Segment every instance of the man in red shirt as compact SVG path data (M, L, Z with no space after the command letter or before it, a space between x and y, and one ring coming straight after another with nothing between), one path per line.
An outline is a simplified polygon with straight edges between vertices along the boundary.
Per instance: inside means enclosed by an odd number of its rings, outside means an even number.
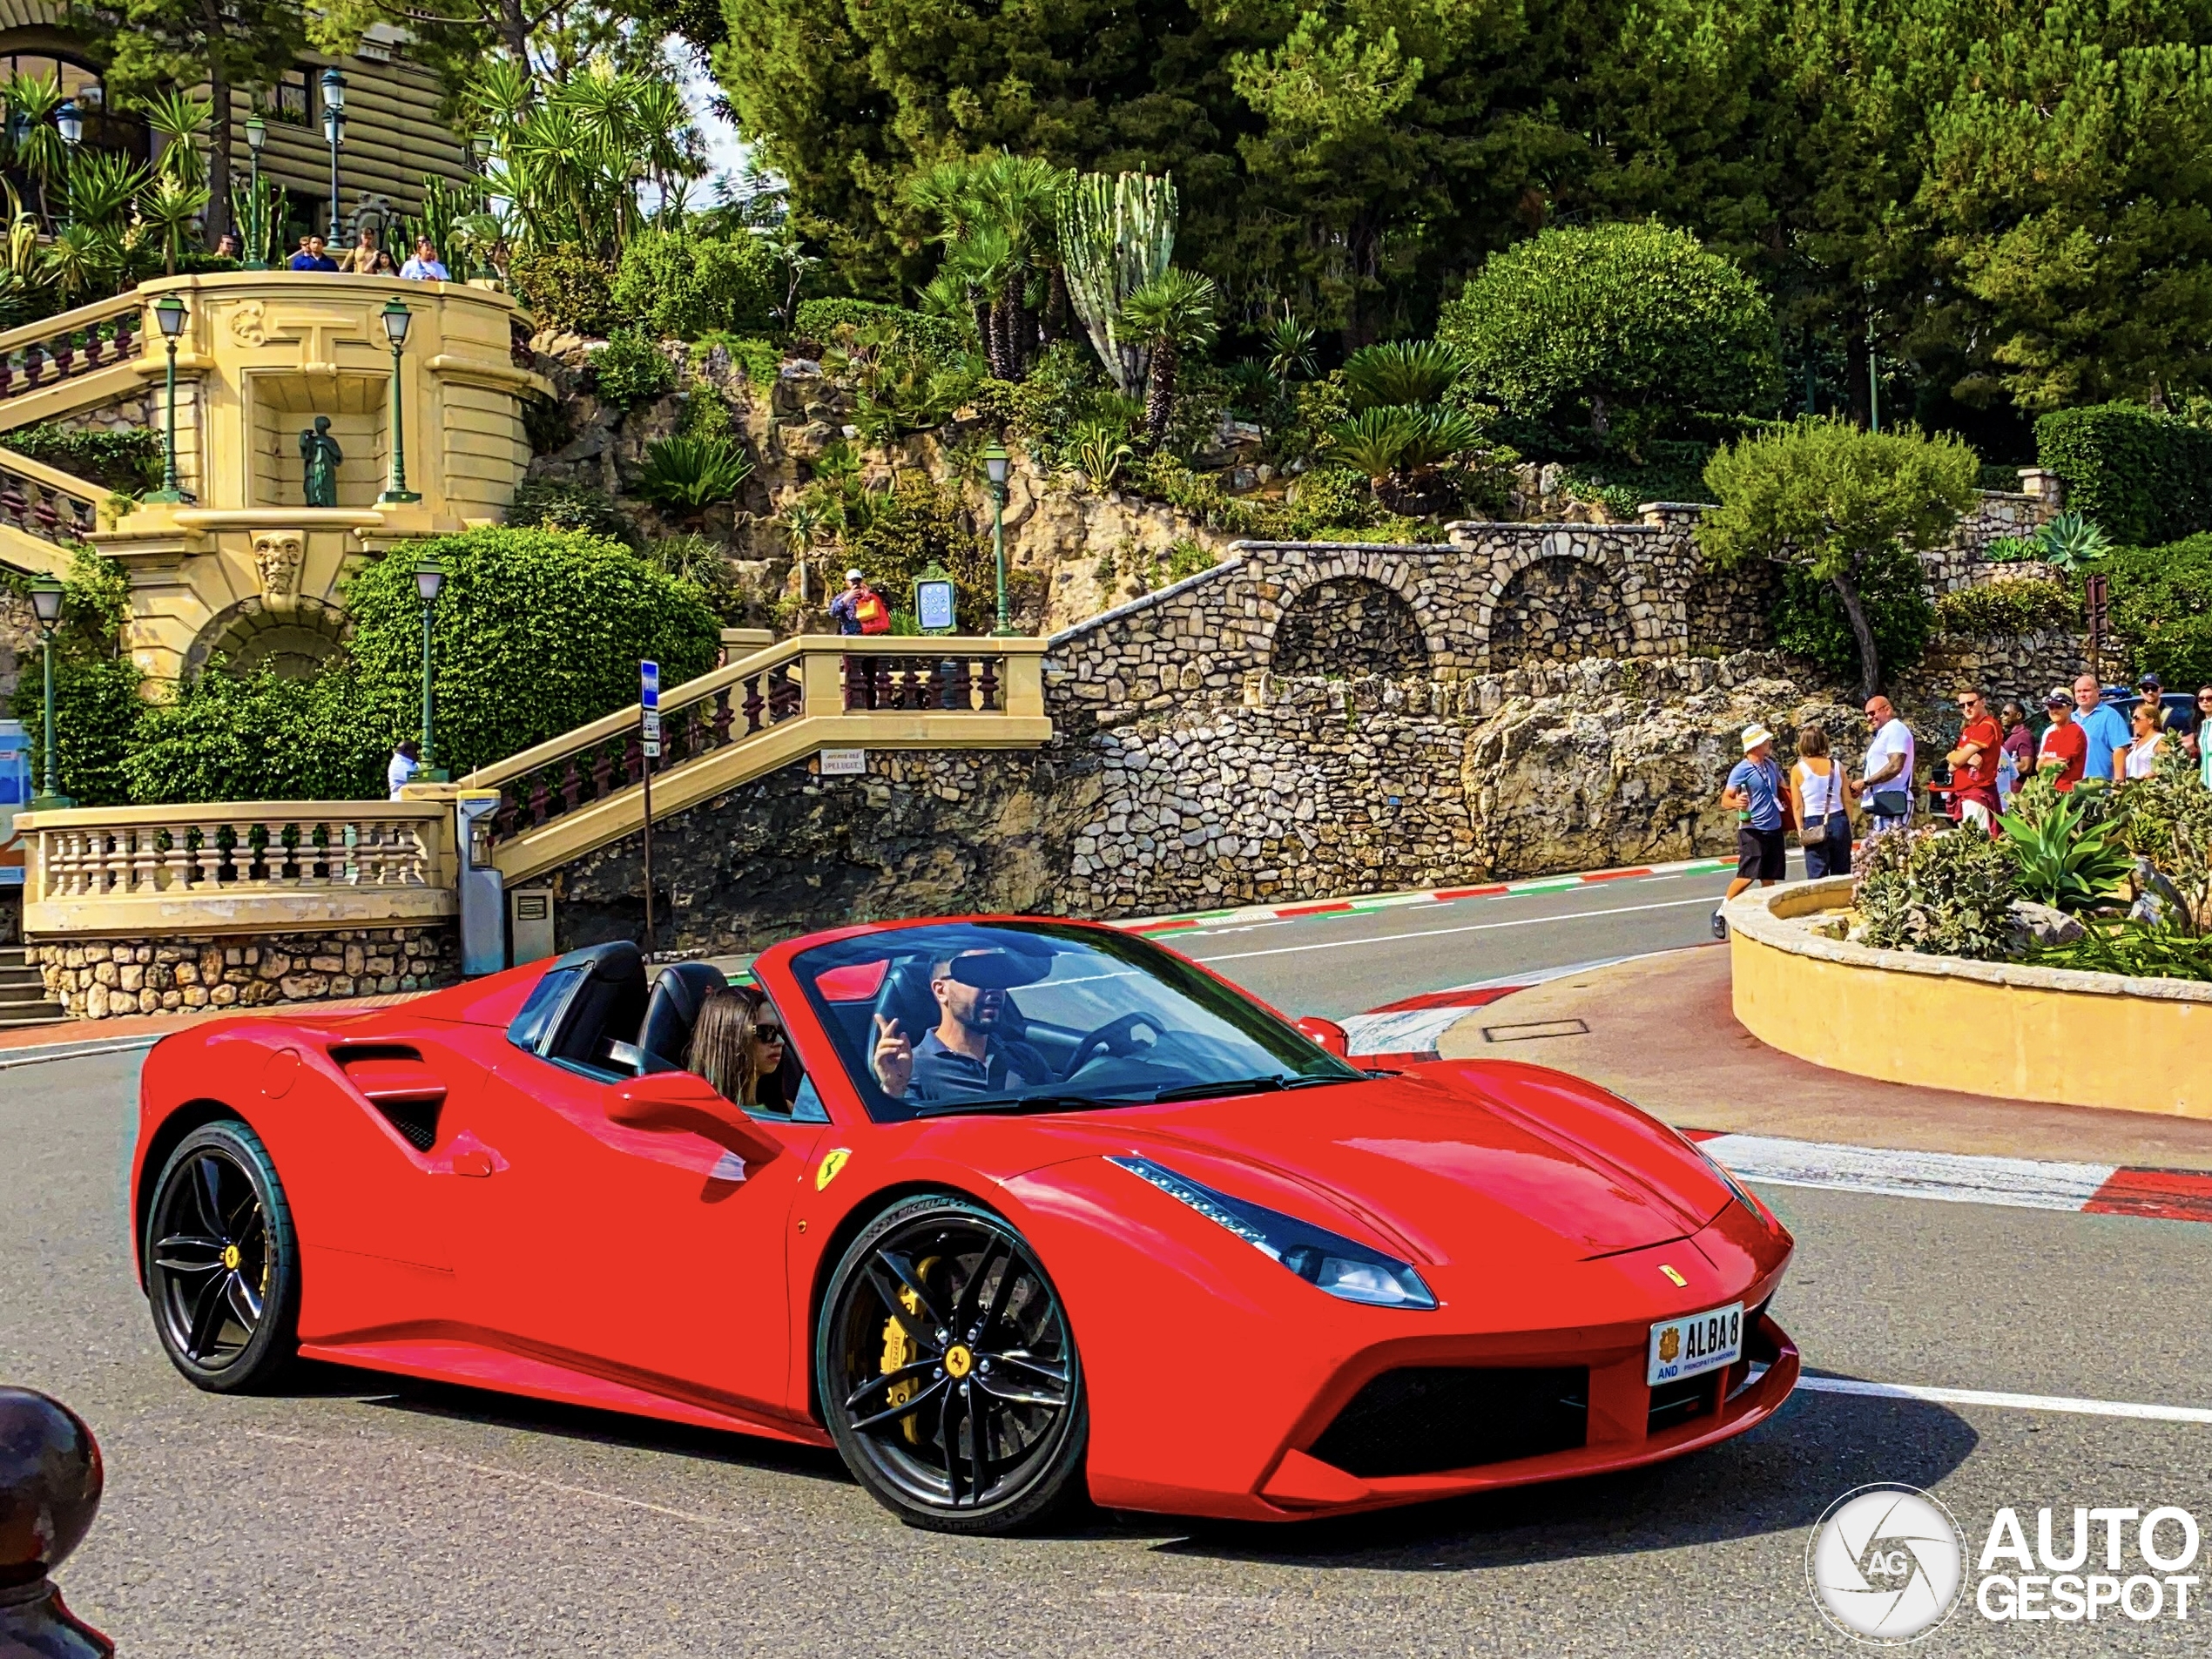
M2087 758L2087 738L2074 718L2074 698L2065 687L2058 687L2047 695L2046 706L2052 722L2045 733L2039 753L2039 770L2053 777L2055 788L2061 792L2070 792L2082 778Z
M2003 734L1979 690L1966 690L1958 694L1963 725L1958 744L1946 757L1952 768L1952 791L1959 806L1961 822L1979 825L1986 833L1995 833L1995 815L2000 809L1996 784Z

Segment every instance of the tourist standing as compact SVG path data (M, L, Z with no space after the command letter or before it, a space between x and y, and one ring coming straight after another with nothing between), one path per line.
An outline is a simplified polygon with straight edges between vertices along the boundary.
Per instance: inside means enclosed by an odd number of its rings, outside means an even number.
M853 568L846 573L846 589L830 602L828 614L841 635L880 634L890 631L890 615L887 604L866 582L862 571Z
M337 273L339 266L326 254L324 239L311 233L300 239L299 249L289 261L289 268L295 272L312 272Z
M401 799L402 789L421 772L420 745L414 739L408 738L397 745L388 765L387 781L389 799Z
M2039 771L2051 777L2056 790L2069 793L2083 778L2089 751L2088 740L2080 723L2075 719L2076 700L2065 687L2054 687L2045 699L2051 723L2045 732L2038 753Z
M2027 725L2027 710L2016 700L2007 700L2001 710L2004 735L2000 747L1999 791L2000 809L2007 810L2022 779L2033 773L2035 766L2033 738Z
M1958 698L1963 726L1957 745L1946 757L1952 769L1952 792L1959 805L1960 822L1977 824L1986 833L1995 834L1995 815L2001 808L1998 790L1998 763L2004 737L1997 722L1989 713L1983 693L1976 688L1959 691Z
M2074 681L2072 699L2076 724L2080 729L2087 748L2083 777L2110 781L2119 775L2133 737L2128 720L2116 709L2103 701L2101 685L2095 675L2085 671Z
M1809 723L1798 732L1797 759L1790 773L1808 879L1850 874L1852 835L1843 772L1831 757L1824 729L1817 723Z
M1867 702L1865 711L1872 732L1866 754L1858 793L1866 800L1871 817L1870 835L1907 826L1911 818L1916 755L1915 738L1887 698L1878 694Z
M2196 698L2199 718L2195 734L2202 779L2208 788L2212 788L2212 685L2202 686Z
M2132 781L2150 778L2155 772L2158 757L2167 734L2162 725L2163 710L2161 701L2147 697L2135 704L2131 720L2133 738L2125 755L2122 770L2126 779Z
M1741 732L1743 758L1730 772L1721 796L1722 806L1738 813L1738 873L1727 889L1725 899L1733 900L1756 881L1770 887L1786 874L1786 815L1783 799L1784 779L1772 751L1773 733L1756 723ZM1726 924L1718 908L1710 916L1715 938L1726 938Z
M427 235L417 238L414 253L400 269L399 275L405 280L448 280L449 275L447 266L438 260L434 243Z
M380 247L378 232L373 227L364 225L358 229L355 246L337 255L337 264L342 272L368 275L388 275L395 273L390 255Z

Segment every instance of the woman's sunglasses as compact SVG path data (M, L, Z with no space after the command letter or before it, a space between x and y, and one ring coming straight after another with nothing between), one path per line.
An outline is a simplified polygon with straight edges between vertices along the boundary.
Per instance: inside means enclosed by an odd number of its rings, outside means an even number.
M779 1043L785 1041L785 1034L780 1028L762 1026L755 1028L755 1037L763 1043L776 1042Z

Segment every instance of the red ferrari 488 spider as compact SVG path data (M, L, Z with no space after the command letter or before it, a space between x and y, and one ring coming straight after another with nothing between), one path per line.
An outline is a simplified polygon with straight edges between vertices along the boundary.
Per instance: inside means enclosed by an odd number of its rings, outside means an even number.
M1287 1021L1185 958L1109 927L980 918L848 927L774 946L738 989L704 963L646 970L634 946L604 944L371 1014L218 1021L165 1039L145 1062L133 1193L138 1269L164 1346L188 1379L216 1392L263 1385L293 1355L834 1447L866 1488L910 1523L978 1534L1015 1529L1084 1492L1107 1507L1258 1520L1340 1513L1651 1462L1716 1443L1773 1413L1797 1379L1797 1352L1766 1312L1794 1246L1760 1202L1675 1132L1592 1084L1525 1063L1439 1061L1393 1072L1360 1069L1335 1026Z

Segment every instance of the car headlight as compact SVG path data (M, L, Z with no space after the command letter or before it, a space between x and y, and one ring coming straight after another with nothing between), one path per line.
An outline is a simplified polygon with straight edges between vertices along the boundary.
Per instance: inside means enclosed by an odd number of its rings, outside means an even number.
M1716 1175L1740 1204L1763 1226L1771 1231L1777 1224L1773 1217L1740 1183L1728 1169L1713 1157L1698 1143L1669 1124L1670 1131Z
M1361 1305L1430 1310L1439 1304L1412 1264L1298 1218L1224 1194L1180 1175L1151 1160L1135 1155L1109 1157L1109 1160L1203 1215L1325 1293Z

